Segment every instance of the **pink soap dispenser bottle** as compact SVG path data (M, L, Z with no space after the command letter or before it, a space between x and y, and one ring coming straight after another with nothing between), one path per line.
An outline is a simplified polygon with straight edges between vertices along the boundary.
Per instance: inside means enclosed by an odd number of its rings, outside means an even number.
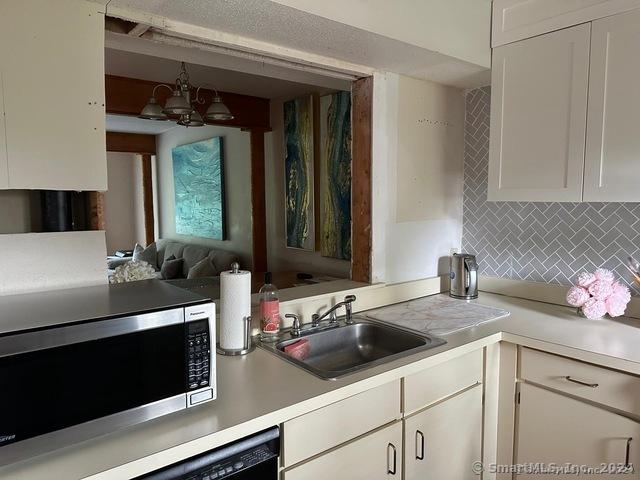
M277 340L280 330L279 296L277 287L272 282L272 272L265 272L265 282L259 291L259 303L261 327L261 338L264 340Z

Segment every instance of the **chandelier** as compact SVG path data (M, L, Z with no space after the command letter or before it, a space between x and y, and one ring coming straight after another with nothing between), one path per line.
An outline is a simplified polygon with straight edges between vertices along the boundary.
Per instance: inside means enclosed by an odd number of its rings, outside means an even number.
M180 72L174 87L164 84L159 84L154 87L151 97L140 113L139 118L162 121L169 120L171 116L179 116L177 124L187 127L196 127L205 125L205 121L219 121L230 120L234 117L228 108L223 102L216 89L210 86L215 93L210 104L205 113L204 119L195 107L196 104L205 104L205 99L200 97L200 90L209 85L202 85L196 89L190 83L189 76L184 62L182 62ZM166 101L163 108L156 99L156 90L161 87L167 88L173 93Z

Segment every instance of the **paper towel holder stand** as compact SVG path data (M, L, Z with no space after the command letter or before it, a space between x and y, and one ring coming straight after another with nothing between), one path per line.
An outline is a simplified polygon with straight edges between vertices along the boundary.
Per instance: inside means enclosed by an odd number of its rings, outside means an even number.
M255 349L255 345L252 341L251 333L252 329L251 324L251 316L247 316L244 320L244 339L245 337L244 347L240 349L225 349L221 347L218 341L216 345L216 350L218 354L228 356L236 356L245 355L249 353Z

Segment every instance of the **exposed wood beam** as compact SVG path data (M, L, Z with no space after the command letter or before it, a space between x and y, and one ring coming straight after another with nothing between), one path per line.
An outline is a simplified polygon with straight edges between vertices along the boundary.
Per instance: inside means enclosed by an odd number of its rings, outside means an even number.
M141 23L137 23L133 28L127 32L127 35L135 37L139 37L141 36L148 31L151 27L152 26L145 24Z
M264 131L256 130L251 130L250 135L251 157L251 187L252 209L252 271L257 272L264 272L268 270L267 261L266 207L265 180L265 156Z
M107 151L112 152L121 152L145 154L156 154L156 150L155 135L139 134L115 132L106 132L106 139Z
M154 223L153 192L151 154L144 154L141 156L142 162L143 201L144 215L145 235L146 245L148 245L155 241Z
M88 206L89 224L91 230L105 230L105 224L104 193L102 192L92 191L88 193Z
M154 86L161 82L149 81L109 75L105 75L106 113L137 116L151 96ZM270 131L270 103L269 99L223 92L219 92L224 102L234 115L234 119L227 121L210 122L211 124L235 127L252 130L257 129L264 131ZM203 116L214 94L213 90L201 89L201 95L206 101L204 105L199 104L195 106ZM163 104L171 93L168 89L161 88L156 91L157 100Z
M371 258L372 244L371 227L372 221L371 198L372 128L373 76L355 80L352 85L352 249L351 274L352 280L370 283L371 279Z

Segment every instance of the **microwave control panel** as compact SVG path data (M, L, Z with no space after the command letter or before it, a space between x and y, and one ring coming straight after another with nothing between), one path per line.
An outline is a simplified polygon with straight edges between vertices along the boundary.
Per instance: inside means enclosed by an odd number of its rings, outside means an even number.
M200 389L209 386L210 372L210 362L211 350L208 320L199 320L187 323L187 365L188 375L187 386L189 391Z

